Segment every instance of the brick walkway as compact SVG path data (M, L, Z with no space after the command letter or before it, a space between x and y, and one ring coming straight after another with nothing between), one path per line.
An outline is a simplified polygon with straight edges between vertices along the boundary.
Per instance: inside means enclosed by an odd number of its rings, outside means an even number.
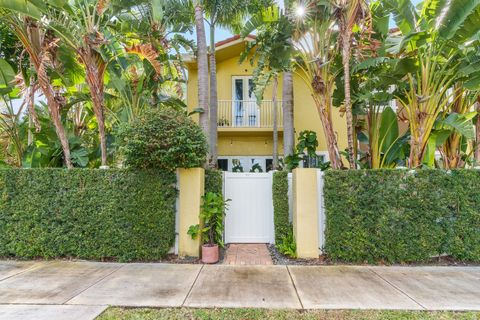
M269 252L266 244L229 244L225 254L224 264L237 265L272 265L273 263Z

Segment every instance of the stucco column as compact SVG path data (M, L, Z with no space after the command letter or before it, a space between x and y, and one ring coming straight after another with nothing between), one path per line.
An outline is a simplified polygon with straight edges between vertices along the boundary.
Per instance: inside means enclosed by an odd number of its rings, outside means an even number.
M319 258L318 231L318 212L317 169L313 168L298 168L293 171L293 222L294 236L296 243L297 254L298 258Z
M193 168L189 169L178 169L179 201L179 225L178 223L179 229L179 247L178 249L180 257L190 256L193 257L200 257L200 249L201 245L200 241L200 237L194 240L187 233L187 232L191 225L201 224L200 223L199 213L200 214L201 199L204 194L205 170L202 168Z

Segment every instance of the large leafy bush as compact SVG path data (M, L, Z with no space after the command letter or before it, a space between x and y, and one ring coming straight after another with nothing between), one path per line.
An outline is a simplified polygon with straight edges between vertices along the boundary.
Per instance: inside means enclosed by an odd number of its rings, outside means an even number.
M206 139L200 127L182 112L167 108L156 108L148 111L132 123L124 126L119 131L119 139L120 149L123 156L123 162L126 167L149 169L153 168L163 170L172 171L177 168L189 168L202 166L206 162L207 146Z

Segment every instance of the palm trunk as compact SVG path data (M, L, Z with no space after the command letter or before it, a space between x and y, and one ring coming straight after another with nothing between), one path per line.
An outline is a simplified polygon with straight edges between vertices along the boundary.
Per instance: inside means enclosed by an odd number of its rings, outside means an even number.
M64 160L65 164L69 169L73 168L71 160L71 155L70 151L68 138L64 127L62 123L61 118L60 111L61 107L60 103L56 100L52 86L51 86L44 62L41 62L38 66L37 73L39 85L43 92L47 100L48 109L58 137L61 143L62 148L64 156Z
M476 166L479 166L480 164L480 116L477 116L476 125L476 141L475 156L475 160ZM477 98L476 106L476 110L479 114L480 112L480 97Z
M38 84L44 95L47 101L47 106L54 125L55 131L60 141L64 157L64 162L67 168L73 168L68 140L66 132L61 120L60 112L61 106L59 102L55 98L54 92L50 82L50 79L46 71L46 66L45 64L48 60L48 53L41 49L42 45L41 41L40 30L38 26L27 18L24 22L26 23L28 37L19 37L19 39L28 53L32 64L37 74L38 80ZM22 29L17 26L13 26L14 30Z
M28 125L29 127L27 139L27 145L30 146L33 142L33 134L31 130L32 129L32 125L34 126L37 133L41 131L41 126L38 120L35 109L35 101L36 85L33 76L31 77L30 78L30 85L27 103L28 115L28 121L29 119Z
M96 119L97 119L100 143L101 155L101 167L107 167L107 156L106 135L105 131L104 108L103 104L104 100L104 88L102 67L98 65L98 61L94 56L91 49L86 49L87 53L84 57L84 61L86 68L86 82L89 87L92 100L93 108Z
M336 136L333 128L333 124L330 112L328 112L325 106L327 104L323 101L322 103L321 99L330 99L330 96L319 97L315 95L313 96L317 109L322 125L326 141L330 164L333 169L343 169L343 164L340 155Z
M218 108L217 85L216 65L215 48L215 26L212 22L210 25L210 113L209 144L210 148L210 152L209 165L214 168L217 167L217 142Z
M285 72L283 75L282 93L283 115L283 133L284 153L284 157L286 157L293 154L294 150L294 124L293 89L293 77L291 72Z
M277 95L278 81L278 77L279 76L275 75L273 81L273 94L272 98L273 106L273 170L277 170L278 168L278 136L277 115Z
M344 73L345 104L347 125L347 132L349 164L351 169L356 169L356 154L354 146L354 133L353 118L351 102L350 75L350 44L351 34L350 30L346 30L342 37L343 46L342 54L342 58Z
M199 117L199 123L204 133L208 138L209 130L209 117L208 94L208 68L207 49L203 13L203 9L199 1L197 0L195 7L195 21L197 40L197 53L198 75L198 107L204 110Z

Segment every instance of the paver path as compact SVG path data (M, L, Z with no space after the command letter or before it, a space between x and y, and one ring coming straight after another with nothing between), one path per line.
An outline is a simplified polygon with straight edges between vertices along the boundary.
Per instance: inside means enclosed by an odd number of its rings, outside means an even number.
M269 252L266 244L229 244L226 251L224 260L222 264L235 265L272 265L273 263Z
M480 310L480 267L381 267L359 266L291 266L269 265L194 265L151 263L116 263L56 261L32 262L0 261L0 320L33 319L39 320L66 319L87 320L92 320L108 306L157 307L246 307L308 309L400 309L423 310Z

